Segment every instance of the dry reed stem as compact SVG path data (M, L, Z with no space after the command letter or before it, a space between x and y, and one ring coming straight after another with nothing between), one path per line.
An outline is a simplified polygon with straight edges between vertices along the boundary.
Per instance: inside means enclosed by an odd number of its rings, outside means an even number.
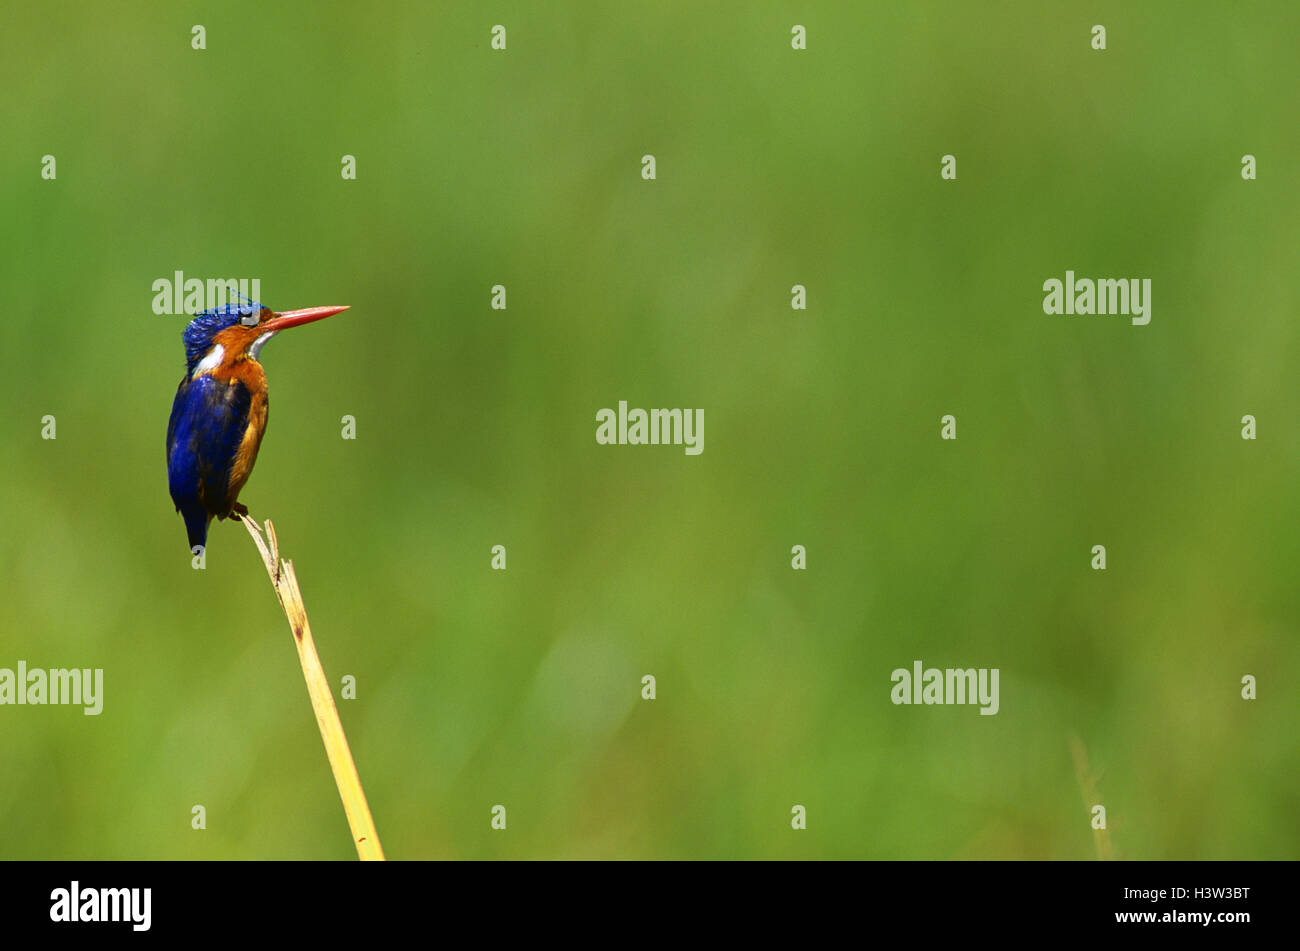
M266 539L261 534L255 521L247 516L237 516L244 522L260 553L276 594L291 628L316 719L360 860L384 860L384 855L332 694L316 651L300 588L292 562L280 558L277 535L270 520L265 521Z

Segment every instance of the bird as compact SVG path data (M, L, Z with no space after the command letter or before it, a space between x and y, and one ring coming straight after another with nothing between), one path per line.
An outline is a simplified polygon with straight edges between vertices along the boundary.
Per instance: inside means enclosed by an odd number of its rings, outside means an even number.
M259 358L263 346L280 331L310 323L350 309L346 306L328 306L276 312L251 299L241 298L196 314L181 333L186 355L186 372L177 389L167 429L166 452L170 496L183 517L192 554L206 547L208 531L212 519L247 515L249 510L238 502L238 496L251 474L268 421L268 385Z

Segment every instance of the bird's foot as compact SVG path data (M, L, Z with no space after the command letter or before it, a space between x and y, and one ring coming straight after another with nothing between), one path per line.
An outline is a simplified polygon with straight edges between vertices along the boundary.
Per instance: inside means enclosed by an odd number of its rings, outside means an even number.
M236 502L232 504L230 516L236 516L242 518L247 518L249 513L247 507L240 503Z

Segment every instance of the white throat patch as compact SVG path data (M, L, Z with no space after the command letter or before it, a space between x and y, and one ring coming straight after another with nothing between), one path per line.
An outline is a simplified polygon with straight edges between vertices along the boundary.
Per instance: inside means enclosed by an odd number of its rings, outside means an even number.
M210 372L220 365L224 357L224 347L220 344L216 344L209 352L196 366L193 375L196 376L201 373Z

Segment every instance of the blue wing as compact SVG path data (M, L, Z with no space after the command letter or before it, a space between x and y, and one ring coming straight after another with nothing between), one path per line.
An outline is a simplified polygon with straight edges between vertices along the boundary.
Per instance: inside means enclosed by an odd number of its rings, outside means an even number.
M235 457L249 424L251 393L242 382L221 383L206 374L192 380L183 380L176 393L167 433L167 456L170 494L177 508L184 516L191 546L205 544L208 523L212 517L228 515L234 500L230 497L230 475Z

